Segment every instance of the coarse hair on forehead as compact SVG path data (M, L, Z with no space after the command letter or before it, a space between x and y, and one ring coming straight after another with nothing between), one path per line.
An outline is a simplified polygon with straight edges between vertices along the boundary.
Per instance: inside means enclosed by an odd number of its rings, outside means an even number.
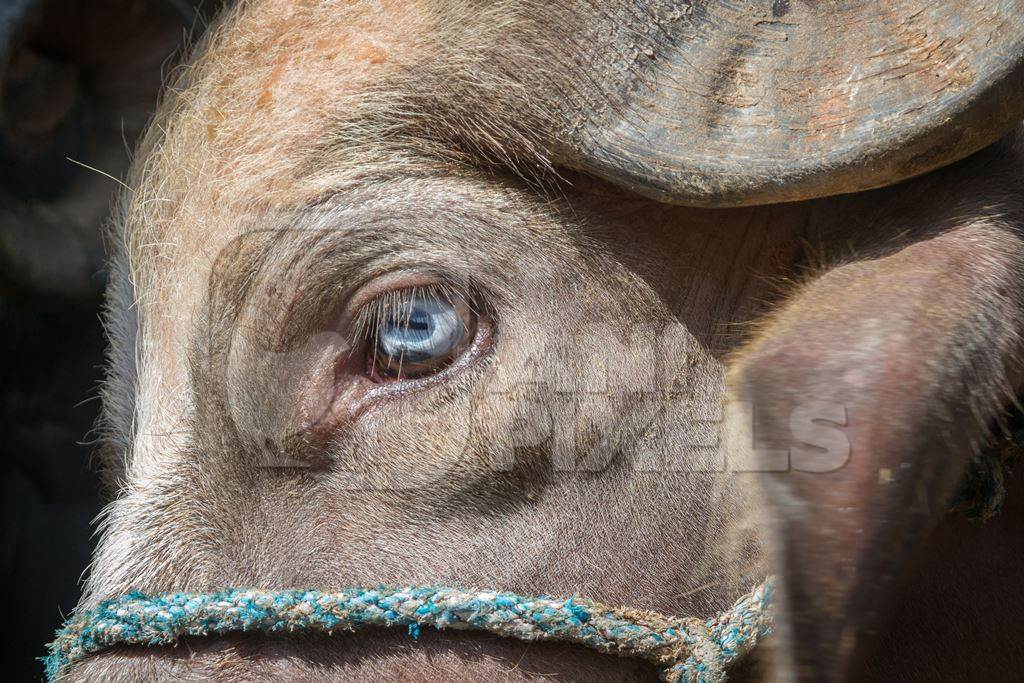
M159 231L158 215L135 216L137 207L162 213L187 203L189 189L209 184L211 176L234 200L245 204L295 201L297 179L305 179L311 193L377 177L451 172L453 166L478 170L482 165L534 180L552 176L556 157L570 164L578 130L593 113L614 110L627 94L616 89L636 65L621 65L622 77L609 76L602 64L613 64L621 34L655 25L654 8L638 2L597 3L591 0L551 3L538 0L490 2L376 3L323 2L310 5L263 0L240 3L225 14L192 51L193 57L178 73L140 150L130 185L145 188L126 218L128 231Z
M191 57L171 77L154 119L142 141L110 225L111 264L105 323L111 341L101 432L111 454L125 455L132 441L139 368L155 341L146 325L154 306L177 297L171 289L194 258L193 249L242 226L241 217L311 205L330 195L388 179L500 173L523 178L542 195L558 177L552 158L582 122L582 111L614 106L593 84L590 66L575 58L609 24L628 28L645 17L631 3L615 2L599 9L590 2L556 3L533 2L390 4L325 2L312 5L253 0L230 7L190 50Z

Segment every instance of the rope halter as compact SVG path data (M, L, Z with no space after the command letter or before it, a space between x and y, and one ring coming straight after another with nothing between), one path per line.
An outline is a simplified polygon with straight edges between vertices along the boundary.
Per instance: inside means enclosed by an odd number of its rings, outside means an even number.
M107 601L69 621L58 633L45 660L47 679L55 681L86 656L117 645L174 645L183 637L249 633L336 633L368 627L405 627L415 639L422 628L479 630L527 641L555 641L586 646L602 653L645 659L660 667L663 680L708 683L723 681L729 664L752 649L771 629L771 581L765 581L716 617L707 619L669 617L655 612L613 608L581 598L526 597L507 592L475 592L443 587L401 587L351 588L332 593L312 590L270 591L235 589L212 593L131 594Z

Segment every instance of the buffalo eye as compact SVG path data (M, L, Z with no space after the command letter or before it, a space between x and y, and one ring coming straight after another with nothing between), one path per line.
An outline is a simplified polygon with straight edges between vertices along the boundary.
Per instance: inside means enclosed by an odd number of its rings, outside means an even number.
M420 378L437 373L450 366L466 352L476 336L478 324L477 316L464 298L452 292L442 291L433 287L414 287L386 293L369 305L373 310L369 317L367 345L367 366L370 377L376 381L385 382Z

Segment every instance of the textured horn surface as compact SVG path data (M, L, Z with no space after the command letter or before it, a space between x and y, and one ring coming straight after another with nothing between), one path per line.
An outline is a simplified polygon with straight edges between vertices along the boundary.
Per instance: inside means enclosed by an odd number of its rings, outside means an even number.
M859 0L719 0L648 7L650 30L622 48L628 76L617 81L616 105L591 115L576 136L566 163L660 200L707 206L729 206L790 201L878 187L920 174L962 158L1003 136L1024 117L1024 0Z

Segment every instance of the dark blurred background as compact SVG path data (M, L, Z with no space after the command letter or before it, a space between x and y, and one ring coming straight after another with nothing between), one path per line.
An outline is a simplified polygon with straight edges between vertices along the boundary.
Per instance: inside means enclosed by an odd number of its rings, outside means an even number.
M100 319L104 278L103 226L118 184L103 173L122 179L130 160L130 150L154 110L160 85L181 57L182 46L199 35L221 2L213 0L0 0L0 487L2 491L0 523L0 614L4 669L18 680L41 680L43 671L38 660L63 618L75 605L94 542L91 523L103 505L98 475L91 463L91 430L99 410L98 383L103 373L104 342Z

